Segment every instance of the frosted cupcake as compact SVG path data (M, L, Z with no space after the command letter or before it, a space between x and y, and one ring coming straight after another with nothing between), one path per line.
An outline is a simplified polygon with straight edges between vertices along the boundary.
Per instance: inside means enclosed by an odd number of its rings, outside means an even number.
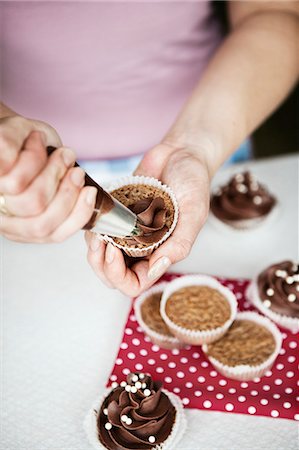
M163 389L160 382L154 382L149 375L141 373L130 373L125 380L119 386L116 382L109 391L97 402L89 413L85 421L85 428L90 442L95 449L124 450L140 449L145 450L173 450L184 433L186 425L183 409L180 399L175 395Z
M111 243L122 250L128 255L134 257L142 257L150 254L170 236L176 225L178 218L178 206L174 195L170 188L159 181L150 177L137 176L133 177L126 177L112 184L108 190L111 195L127 207L137 215L140 226L143 233L139 236L120 238L104 236L104 240Z
M261 224L272 215L277 205L277 199L266 189L264 185L260 184L250 172L246 171L247 172L235 174L229 181L228 184L220 187L212 195L210 209L210 219L214 224L219 226L224 225L239 230L243 230L253 228Z
M191 275L178 278L170 282L163 292L160 310L162 318L172 333L183 343L193 345L201 345L205 343L213 342L223 336L233 321L235 317L237 309L237 302L233 293L212 277L200 275Z
M264 314L279 325L295 332L299 332L299 266L291 261L283 261L272 265L263 270L249 286L246 294L248 298L253 304L257 308Z
M227 332L220 340L202 347L208 358L215 368L222 374L229 378L246 381L258 377L262 377L266 371L270 368L278 355L281 348L282 339L279 331L275 325L267 318L253 312L243 312L237 314L236 319Z
M137 321L145 333L151 340L154 343L163 348L170 349L179 348L183 346L183 345L171 332L162 318L160 312L160 304L163 291L167 284L168 283L159 283L138 297L134 304L135 315Z

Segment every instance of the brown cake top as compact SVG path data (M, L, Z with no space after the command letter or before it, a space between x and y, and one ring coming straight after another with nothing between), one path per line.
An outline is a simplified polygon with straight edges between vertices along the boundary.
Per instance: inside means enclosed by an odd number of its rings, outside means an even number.
M148 185L132 185L134 184L121 187L111 192L111 195L135 213L143 225L143 236L139 237L123 238L113 238L116 243L123 246L138 248L144 248L160 240L169 230L174 220L174 207L171 199L168 193L156 187Z
M162 291L158 293L155 293L149 296L142 302L141 309L141 315L143 320L149 328L156 332L161 334L167 336L173 337L172 333L169 330L167 326L163 320L160 313L160 304L162 295Z
M245 365L256 366L267 360L273 353L275 349L275 340L273 334L265 327L253 321L247 320L240 320L236 319L233 323L225 335L220 340L208 345L208 355L216 359L225 365L233 367L240 365Z
M202 286L189 286L180 289L171 294L167 301L165 310L167 315L171 321L180 326L190 330L204 331L214 329L223 325L231 317L231 310L230 305L226 297L217 290L210 287L201 285Z

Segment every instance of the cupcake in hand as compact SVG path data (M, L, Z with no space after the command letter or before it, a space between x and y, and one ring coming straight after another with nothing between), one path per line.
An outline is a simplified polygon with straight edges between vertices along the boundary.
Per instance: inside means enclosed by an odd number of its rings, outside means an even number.
M256 227L270 217L276 208L277 204L276 198L261 184L260 184L250 172L246 171L247 172L235 174L229 181L228 184L217 189L212 195L210 209L210 218L212 223L216 225L224 225L237 230L244 230Z

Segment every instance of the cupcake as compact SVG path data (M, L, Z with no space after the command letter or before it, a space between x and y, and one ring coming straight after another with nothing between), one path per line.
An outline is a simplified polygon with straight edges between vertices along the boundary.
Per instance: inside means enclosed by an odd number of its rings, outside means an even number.
M243 230L253 228L260 224L270 217L275 209L277 202L276 198L261 184L257 182L254 176L250 172L246 171L235 175L229 180L228 184L221 187L212 194L210 209L211 213L210 218L215 225L225 225L238 230Z
M114 198L115 198L137 215L139 223L139 227L142 231L142 235L122 238L104 236L104 240L111 243L125 252L128 256L137 257L142 257L150 254L170 236L176 225L178 218L178 206L174 195L170 188L154 178L141 176L128 177L128 176L111 185L108 190Z
M233 293L212 277L200 275L190 275L181 277L169 282L163 293L160 308L162 318L172 333L183 343L193 345L200 345L214 341L220 338L228 329L235 317L237 309L237 302Z
M122 450L140 449L145 450L173 450L183 434L186 426L182 403L177 396L163 389L160 382L154 382L149 375L140 373L130 373L120 385L113 383L111 389L97 402L89 413L85 421L85 428L89 440L95 449Z
M299 267L291 261L284 261L279 263L269 266L256 277L249 286L246 294L248 298L253 304L261 312L279 325L295 332L299 332Z
M138 297L134 304L134 308L136 319L140 326L148 337L150 338L152 342L163 348L168 349L180 348L184 345L173 335L166 324L163 320L160 313L160 304L163 291L167 284L168 283L159 283Z
M214 367L222 374L229 378L245 381L258 377L262 377L266 371L270 368L278 355L281 348L282 338L280 333L276 326L268 319L254 312L242 312L237 314L236 319L227 332L221 339L216 342L203 346L203 350Z

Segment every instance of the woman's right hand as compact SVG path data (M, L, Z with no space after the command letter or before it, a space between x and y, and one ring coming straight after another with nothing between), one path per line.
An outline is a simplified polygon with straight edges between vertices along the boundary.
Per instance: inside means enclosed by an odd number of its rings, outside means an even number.
M84 171L78 167L73 167L75 160L75 153L70 149L62 146L61 140L54 128L44 122L27 119L17 115L0 119L0 193L5 202L6 215L0 212L0 233L9 239L21 242L59 242L65 239L85 225L92 214L96 195L96 187L84 187ZM53 146L58 148L48 157L46 146Z

